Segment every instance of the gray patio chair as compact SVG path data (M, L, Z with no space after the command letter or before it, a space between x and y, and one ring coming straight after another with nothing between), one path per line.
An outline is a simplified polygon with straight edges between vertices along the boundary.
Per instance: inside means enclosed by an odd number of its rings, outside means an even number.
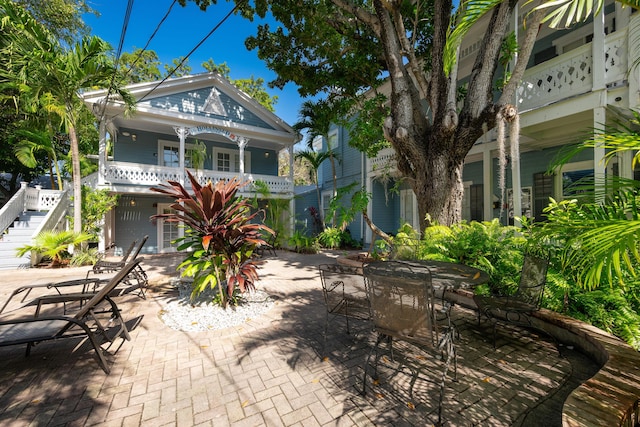
M129 332L118 307L108 294L123 281L128 280L129 275L140 263L143 259L136 259L125 266L97 292L82 292L76 293L47 295L36 299L33 303L0 318L0 346L7 346L27 344L26 355L30 355L32 345L45 341L76 337L86 337L95 351L100 366L108 375L110 371L97 336L101 336L111 344L122 335L124 340L130 340ZM56 314L50 310L50 305L74 302L82 302L74 316L68 315ZM105 314L109 316L109 328L105 327L103 318ZM103 308L106 302L107 308ZM35 305L35 312L32 312Z
M333 320L344 317L346 324L346 332L350 335L350 328L349 319L355 319L368 320L370 317L369 307L365 290L364 280L361 269L334 263L336 264L323 264L319 265L319 269L322 285L323 295L326 308L326 313L323 340L323 356L326 347L326 343L329 324Z
M413 389L417 379L433 381L423 373L431 369L435 359L442 363L442 371L439 379L440 391L438 402L438 426L442 420L442 408L445 385L451 363L454 365L454 376L457 376L457 362L455 346L453 341L454 331L447 313L447 324L439 332L434 305L434 293L431 281L431 274L428 268L410 265L399 261L370 263L363 268L366 285L366 290L377 339L370 351L365 364L362 393L366 394L367 377L372 355L375 354L374 363L374 376L378 376L378 366L381 360L392 367L395 373L411 373L409 392L413 398ZM408 354L404 354L393 347L394 341L402 341ZM387 343L388 357L381 358L380 354L382 350L380 345L383 341ZM413 357L415 349L428 356Z
M137 240L133 241L127 251L124 253L122 258L118 261L114 261L100 260L95 263L92 268L92 272L97 274L101 273L110 272L114 272L120 270L130 260L135 260L140 253L142 248L148 239L148 235L145 235L138 245L136 247ZM88 278L89 272L88 271L87 276Z
M129 258L126 253L121 261L106 261L102 260L97 262L87 273L87 280L91 273L98 274L117 271L125 266L127 257L131 260L135 260L141 251L149 236L145 235L136 247L136 241L134 241L128 251L130 253L135 246L135 249ZM146 272L139 264L130 274L130 286L119 286L120 294L121 295L137 290L139 298L146 299L145 289L148 287L148 278Z
M528 327L533 327L531 320L531 314L539 310L544 291L549 259L529 254L525 254L518 289L513 295L505 296L488 296L474 295L474 300L478 308L478 323L480 323L482 315L493 321L493 345L496 346L496 331L498 322L502 321Z

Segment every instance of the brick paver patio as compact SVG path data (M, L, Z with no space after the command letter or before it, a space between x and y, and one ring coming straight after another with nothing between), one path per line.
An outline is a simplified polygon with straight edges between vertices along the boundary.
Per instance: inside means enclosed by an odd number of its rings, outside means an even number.
M361 397L363 367L373 336L366 322L355 323L355 333L346 336L344 325L337 322L330 332L326 360L320 357L325 310L316 266L339 255L335 251L310 256L278 251L278 257L266 259L258 286L278 300L268 313L234 328L204 332L179 332L166 327L158 317L163 299L176 297L167 280L175 274L176 257L149 256L144 265L154 283L146 301L131 295L118 300L131 330L132 340L110 350L111 375L106 375L98 365L88 345L71 340L42 343L25 359L23 346L0 348L0 426L79 426L90 425L113 426L342 426L433 425L437 420L437 385L427 381L416 382L413 398L408 394L408 379L401 375L389 379L383 376L377 386L370 382L371 392ZM489 325L477 326L473 312L456 306L454 320L460 332L458 382L447 381L443 417L450 426L560 425L562 395L576 385L565 384L573 371L570 357L561 357L552 342L529 331L515 328L502 329L494 352ZM3 301L15 286L33 280L47 281L83 276L87 269L0 271L0 297Z

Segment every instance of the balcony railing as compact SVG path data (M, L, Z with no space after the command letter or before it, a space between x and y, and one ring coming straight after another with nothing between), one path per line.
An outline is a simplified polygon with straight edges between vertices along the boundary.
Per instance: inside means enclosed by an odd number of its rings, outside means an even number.
M525 73L522 83L517 92L517 102L520 111L526 111L578 95L590 92L593 87L593 68L592 44L589 43L550 60L528 69ZM624 80L627 72L627 28L606 36L604 49L605 57L604 71L605 75L605 84L613 85Z
M558 101L591 92L593 88L593 71L592 44L589 43L531 68L526 71L522 83L517 92L518 110L522 112L542 107ZM640 24L640 19L631 19L630 28L624 28L606 36L604 44L604 83L609 87L615 87L624 82L627 77L629 62L633 60L628 54L629 38L633 38L634 31L638 31L635 26ZM385 170L395 171L396 165L393 148L380 151L376 158L368 160L368 171L372 174L378 174Z
M145 164L122 162L107 162L105 168L105 181L107 185L157 186L170 180L179 182L182 177L181 170L177 168ZM290 179L286 177L245 173L244 180L252 183L256 181L262 181L267 184L271 194L293 194L293 185ZM191 171L196 178L199 184L204 185L209 182L228 181L234 178L240 178L239 174L235 173L206 170ZM85 183L97 183L97 179L93 175L85 178ZM185 172L185 186L189 188L190 184Z

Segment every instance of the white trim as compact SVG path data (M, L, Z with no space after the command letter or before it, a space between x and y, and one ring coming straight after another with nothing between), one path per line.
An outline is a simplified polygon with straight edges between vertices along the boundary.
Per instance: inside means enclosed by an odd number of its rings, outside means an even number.
M563 173L568 172L584 170L594 170L594 163L591 159L586 161L583 161L565 164L561 169L561 171L554 176L554 192L557 196L557 200L562 200L565 198L563 188L563 183L562 181Z
M404 189L400 191L400 222L408 222L416 230L420 230L420 225L418 209L417 199L412 189ZM407 195L411 197L411 215L410 222L408 218L404 218L402 214L406 214L406 208L405 204Z
M239 166L239 151L231 149L219 147L213 147L212 152L212 166L214 171L219 171L218 166L218 159L217 154L222 153L229 154L230 160L230 170L226 172L240 173ZM244 163L245 173L252 173L251 162L251 152L245 150L244 155ZM238 162L238 168L236 171L236 155Z
M156 227L157 229L157 253L172 253L177 251L176 247L165 248L163 247L164 237L164 220L158 218ZM161 214L164 213L164 209L169 208L172 203L157 203L157 214ZM182 233L180 228L177 223L172 223L176 228L178 232L178 238Z

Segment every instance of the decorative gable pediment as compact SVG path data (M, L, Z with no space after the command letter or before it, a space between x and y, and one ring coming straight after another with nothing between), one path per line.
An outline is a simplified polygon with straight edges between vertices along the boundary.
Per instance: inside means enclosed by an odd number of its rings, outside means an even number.
M161 110L187 114L198 116L228 120L239 124L269 129L274 129L248 108L227 94L216 86L211 86L198 89L162 95L155 97L151 96L139 103L139 105Z

